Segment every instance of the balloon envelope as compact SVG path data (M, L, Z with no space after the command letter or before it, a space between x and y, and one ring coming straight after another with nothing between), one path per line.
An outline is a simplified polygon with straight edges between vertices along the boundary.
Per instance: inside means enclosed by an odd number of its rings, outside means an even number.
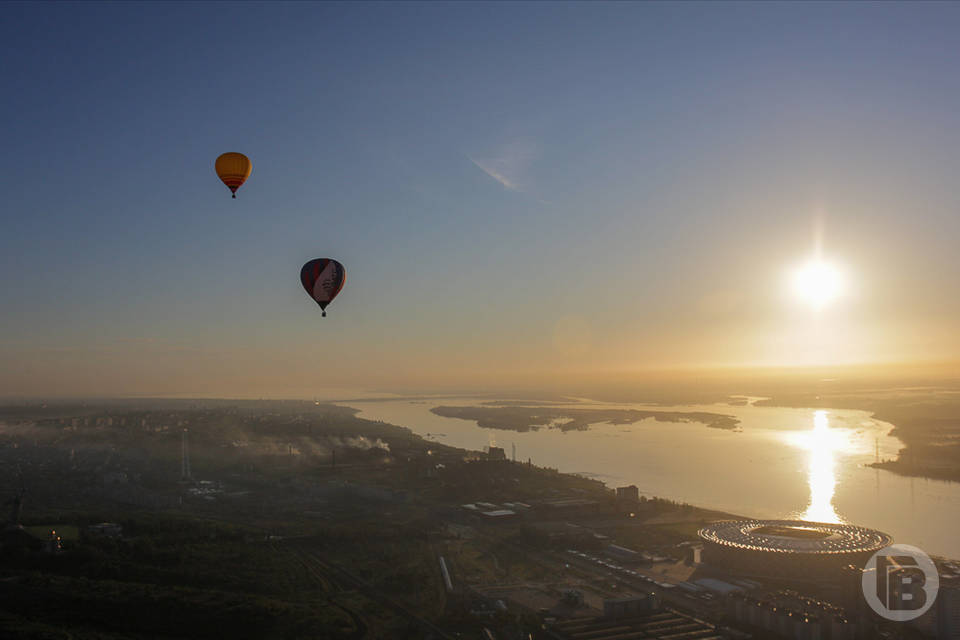
M229 152L221 155L215 160L215 169L217 174L234 195L239 187L245 182L250 175L252 170L252 164L248 157L243 154L235 152Z
M342 264L332 259L321 258L311 260L304 264L301 270L301 283L306 291L325 313L326 306L333 300L343 287L345 280L345 270Z

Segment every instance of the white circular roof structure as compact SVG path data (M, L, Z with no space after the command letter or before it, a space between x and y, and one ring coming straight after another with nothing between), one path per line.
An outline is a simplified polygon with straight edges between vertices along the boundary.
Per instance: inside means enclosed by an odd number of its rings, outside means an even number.
M841 554L873 552L893 544L892 537L882 532L853 525L809 522L796 520L742 520L716 522L699 530L700 537L705 541L735 550L795 554Z

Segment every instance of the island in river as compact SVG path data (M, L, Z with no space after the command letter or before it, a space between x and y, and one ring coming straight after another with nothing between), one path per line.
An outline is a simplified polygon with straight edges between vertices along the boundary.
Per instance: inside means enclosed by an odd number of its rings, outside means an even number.
M734 430L740 424L736 416L706 412L689 412L623 409L566 408L539 406L512 406L440 406L432 408L431 412L439 416L476 421L480 427L521 432L534 431L544 428L556 428L564 431L587 430L591 424L605 423L614 424L632 424L651 417L660 422L697 422L713 428Z

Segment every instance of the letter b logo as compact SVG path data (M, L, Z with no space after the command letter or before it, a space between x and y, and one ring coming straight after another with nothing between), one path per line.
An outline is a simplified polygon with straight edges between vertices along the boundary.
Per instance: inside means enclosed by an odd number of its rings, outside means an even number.
M863 592L867 602L875 612L887 619L897 621L906 621L919 617L934 603L939 586L939 576L935 565L921 549L907 545L893 545L874 554L864 568L862 579Z

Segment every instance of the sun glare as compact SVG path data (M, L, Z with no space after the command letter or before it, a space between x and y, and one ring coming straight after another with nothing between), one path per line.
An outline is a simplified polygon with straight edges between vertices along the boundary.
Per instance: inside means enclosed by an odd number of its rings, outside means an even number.
M796 296L816 309L820 309L838 297L843 293L844 281L842 274L834 265L818 260L813 260L795 271L793 275L793 289Z

